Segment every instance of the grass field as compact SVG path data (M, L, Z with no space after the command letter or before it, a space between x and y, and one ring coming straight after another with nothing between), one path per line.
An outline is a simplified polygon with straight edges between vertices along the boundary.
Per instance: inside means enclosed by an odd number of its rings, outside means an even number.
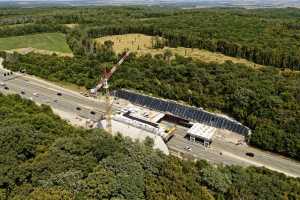
M155 50L153 49L152 48L153 44L152 46L153 37L152 36L148 36L141 34L124 34L126 35L121 35L107 36L99 38L96 39L96 40L99 44L103 44L105 41L110 40L114 42L114 51L116 51L116 53L119 53L123 52L127 48L132 51L136 51L139 53L140 53L144 51L151 52Z
M223 63L227 61L231 61L234 63L241 63L253 67L257 68L262 66L257 64L256 64L245 59L237 58L224 55L220 53L216 53L205 50L179 47L180 48L172 48L166 47L163 49L153 49L152 47L153 41L153 37L140 34L126 34L124 35L120 35L108 36L95 39L99 44L103 44L105 41L110 40L114 42L114 51L120 53L127 49L138 53L138 55L141 55L149 53L153 55L158 54L163 54L166 49L170 49L174 55L176 54L181 55L187 57L191 57L198 60L209 63L210 62Z
M66 42L65 35L61 33L45 33L41 34L37 34L21 36L10 37L4 38L0 38L0 50L11 50L23 48L31 48L39 50L44 50L53 52L68 53L72 53L71 49L69 47Z
M1 25L0 29L1 27L1 29L5 28L9 28L22 27L29 25L32 25L34 23L21 23L23 24L19 24L5 25Z

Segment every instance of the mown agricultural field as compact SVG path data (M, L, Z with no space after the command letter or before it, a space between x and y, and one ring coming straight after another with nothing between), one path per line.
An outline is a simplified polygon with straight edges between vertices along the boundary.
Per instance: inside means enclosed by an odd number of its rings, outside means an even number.
M143 34L126 34L122 35L118 35L106 36L95 39L98 45L102 44L106 41L113 41L113 50L117 53L122 53L127 49L131 51L136 52L139 56L148 54L155 55L160 54L164 54L166 50L170 50L172 52L173 56L177 54L181 56L188 57L192 57L193 59L208 63L213 62L221 64L227 61L232 61L233 63L237 63L244 64L251 67L259 67L263 66L252 62L245 59L228 56L220 53L212 52L203 49L193 48L186 48L182 47L172 48L166 46L162 48L155 48L157 40L163 41L163 38L159 37L148 36Z
M67 53L72 53L71 49L69 47L66 42L65 35L61 33L44 33L42 34L36 34L20 36L10 37L0 38L0 50L8 50L24 48L32 48L40 50L44 50L56 52Z

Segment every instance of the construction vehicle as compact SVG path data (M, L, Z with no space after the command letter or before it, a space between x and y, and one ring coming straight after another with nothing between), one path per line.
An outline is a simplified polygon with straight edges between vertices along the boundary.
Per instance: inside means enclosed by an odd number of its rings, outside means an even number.
M167 142L176 134L174 133L176 130L176 126L175 126L173 127L172 127L165 129L165 136L163 138L165 142Z
M99 82L96 86L96 87L90 90L90 95L96 97L98 92L101 88L104 88L105 90L105 94L106 120L106 130L110 133L112 133L112 103L109 90L109 86L108 81L111 77L113 74L118 68L125 60L129 55L130 53L131 52L127 51L118 62L117 64L113 66L110 70L106 69L105 70L103 74L102 72L102 77L101 77Z

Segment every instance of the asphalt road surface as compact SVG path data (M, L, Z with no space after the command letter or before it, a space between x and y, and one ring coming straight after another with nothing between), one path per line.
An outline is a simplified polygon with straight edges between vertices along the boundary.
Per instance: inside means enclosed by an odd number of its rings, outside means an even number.
M178 153L182 156L183 155L197 159L203 159L213 163L218 164L222 163L226 165L233 165L248 166L252 165L256 166L261 167L263 166L272 170L280 172L293 177L300 177L300 163L294 160L288 159L284 157L278 155L263 151L250 147L246 145L237 145L229 142L225 142L217 139L213 140L211 147L205 148L202 144L189 141L186 137L187 129L183 127L177 126L177 129L175 135L167 144L171 152ZM245 154L248 152L254 153L254 157L250 157ZM187 146L190 147L190 151L186 149Z
M53 109L61 111L67 113L72 113L84 118L91 119L95 121L99 120L103 116L105 109L105 105L104 103L89 97L85 97L78 93L59 87L55 85L39 79L26 75L17 73L7 76L3 74L8 72L7 70L0 68L0 83L5 85L0 85L0 92L6 94L18 94L26 98L34 101L39 104L43 104L51 106Z

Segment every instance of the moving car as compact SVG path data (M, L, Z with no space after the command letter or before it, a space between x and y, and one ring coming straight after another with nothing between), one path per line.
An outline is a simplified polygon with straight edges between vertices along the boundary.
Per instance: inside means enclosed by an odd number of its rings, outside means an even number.
M183 148L188 151L192 151L192 148L190 146L187 146Z
M254 153L250 152L247 152L246 155L250 157L254 157Z
M89 112L93 115L97 114L94 112L96 111L94 111Z

